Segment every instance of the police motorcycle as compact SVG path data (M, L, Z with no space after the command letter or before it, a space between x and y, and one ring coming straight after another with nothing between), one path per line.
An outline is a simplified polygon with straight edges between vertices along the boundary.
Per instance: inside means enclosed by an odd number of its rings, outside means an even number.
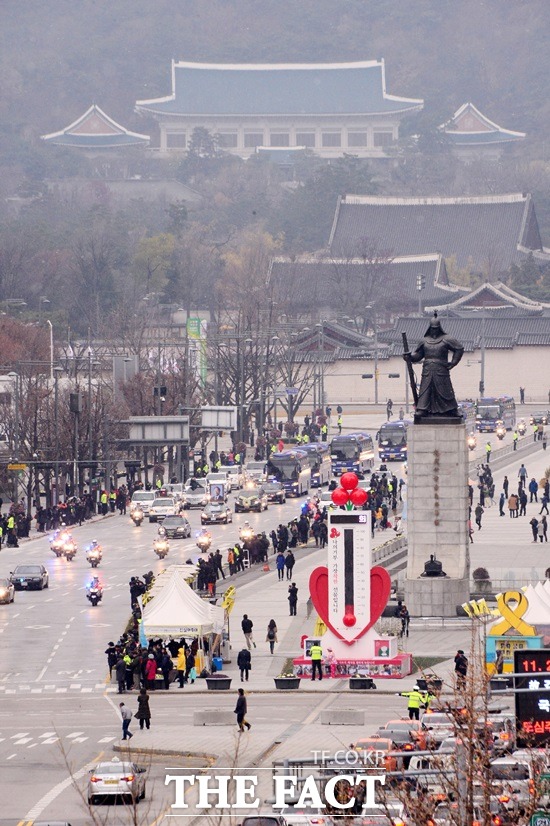
M240 530L239 536L241 541L245 543L253 539L254 535L254 531L250 525L249 521L245 521L244 524Z
M499 440L503 440L506 434L506 428L502 420L498 420L496 423L496 435Z
M58 558L64 555L64 545L67 534L61 530L56 530L53 535L49 537L50 547L55 554Z
M517 425L517 431L520 436L524 436L526 432L526 424L524 420L522 419Z
M92 568L98 567L102 559L102 548L98 541L94 539L91 543L86 549L86 559L90 564Z
M476 448L477 442L476 436L475 436L473 432L468 436L467 441L468 447L470 451L472 451Z
M75 541L71 535L67 533L63 548L63 553L67 561L72 561L76 555L77 551L77 545Z
M132 510L131 514L131 518L133 522L136 527L140 527L143 521L144 517L143 511L141 507L137 507Z
M98 577L94 576L90 583L86 587L86 596L89 601L93 607L96 607L102 598L102 587Z
M204 527L198 535L197 533L196 544L202 553L207 552L211 546L212 541L212 537L209 531L208 532Z
M167 555L169 551L169 545L168 541L165 537L159 536L153 540L153 550L157 555L159 559L164 559Z

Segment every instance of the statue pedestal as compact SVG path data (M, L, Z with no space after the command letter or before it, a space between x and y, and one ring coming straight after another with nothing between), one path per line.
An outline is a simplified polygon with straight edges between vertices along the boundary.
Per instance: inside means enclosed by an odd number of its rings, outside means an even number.
M421 424L408 427L408 483L407 488L408 556L404 598L411 616L456 616L456 607L469 600L468 467L468 453L465 424L430 424L425 421ZM422 577L424 566L432 553L442 565L445 577Z

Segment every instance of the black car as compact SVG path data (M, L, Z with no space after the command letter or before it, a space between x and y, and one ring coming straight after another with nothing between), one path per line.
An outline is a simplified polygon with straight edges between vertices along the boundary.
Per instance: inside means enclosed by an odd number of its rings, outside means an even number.
M168 538L189 538L191 535L191 526L188 520L184 517L177 515L172 515L165 518L158 531L159 535Z
M547 425L549 421L549 415L548 411L539 411L532 413L530 417L530 421L531 425L540 424Z
M275 502L281 504L285 504L286 500L286 492L283 483L276 481L265 481L262 486L264 491L267 495L268 502Z
M259 513L268 508L268 498L263 487L241 490L235 500L235 512L248 512L255 511Z
M227 524L232 521L232 510L224 503L210 503L204 507L201 516L201 523L203 526L207 524Z
M30 564L26 565L18 565L13 572L10 573L10 580L13 584L16 590L30 590L32 589L41 590L49 587L49 576L46 569L43 565Z

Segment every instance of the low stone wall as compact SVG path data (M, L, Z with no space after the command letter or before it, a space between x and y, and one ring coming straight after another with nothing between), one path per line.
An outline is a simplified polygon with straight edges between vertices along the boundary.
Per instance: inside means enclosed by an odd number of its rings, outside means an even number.
M236 716L232 711L211 709L209 710L199 710L194 712L193 717L193 726L215 726L236 725Z
M365 726L365 715L364 711L356 709L327 709L322 711L321 710L320 721L322 725L342 725Z

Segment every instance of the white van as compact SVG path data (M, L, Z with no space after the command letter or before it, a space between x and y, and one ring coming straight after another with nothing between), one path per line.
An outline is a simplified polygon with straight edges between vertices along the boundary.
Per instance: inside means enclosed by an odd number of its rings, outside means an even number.
M148 516L151 503L156 499L156 491L135 491L132 497L130 505L130 514L138 506L141 508L145 516Z

